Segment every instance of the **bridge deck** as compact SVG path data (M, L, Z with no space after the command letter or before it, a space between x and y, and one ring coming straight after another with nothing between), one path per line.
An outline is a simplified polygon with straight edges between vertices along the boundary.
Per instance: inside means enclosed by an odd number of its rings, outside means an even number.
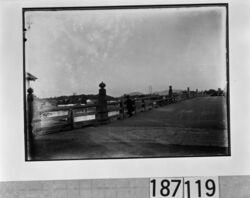
M36 137L35 144L35 160L61 159L109 158L154 157L189 156L227 155L228 140L226 112L226 103L224 97L201 97L184 101L174 104L139 113L127 119L115 121L105 125L94 126Z

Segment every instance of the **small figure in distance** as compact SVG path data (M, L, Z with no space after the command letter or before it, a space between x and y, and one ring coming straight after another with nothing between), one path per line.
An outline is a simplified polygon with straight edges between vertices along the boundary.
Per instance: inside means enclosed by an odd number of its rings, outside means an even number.
M146 100L142 99L142 108L144 112L146 110L146 106L145 101Z
M127 112L130 118L133 114L134 109L133 105L134 107L133 102L129 95L126 96L127 111Z
M120 115L119 119L124 119L124 100L125 99L121 98L119 103L120 107L119 113Z

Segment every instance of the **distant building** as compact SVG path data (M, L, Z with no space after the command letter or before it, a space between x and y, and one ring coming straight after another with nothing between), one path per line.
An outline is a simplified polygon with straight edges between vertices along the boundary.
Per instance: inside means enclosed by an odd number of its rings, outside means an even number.
M38 78L31 74L27 72L26 73L26 86L27 88L31 88L30 85L30 81L34 81L38 79Z
M223 96L224 94L223 90L220 89L222 88L218 88L217 95L219 96Z

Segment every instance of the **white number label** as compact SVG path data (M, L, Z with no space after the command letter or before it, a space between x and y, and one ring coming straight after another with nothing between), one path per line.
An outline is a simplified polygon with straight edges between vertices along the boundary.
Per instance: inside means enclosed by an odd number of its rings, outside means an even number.
M150 181L150 198L219 198L219 192L218 177L187 177L185 178L151 178Z
M184 178L184 198L219 198L219 192L218 177L190 177L188 178Z
M150 179L150 198L163 198L161 197L168 198L183 198L183 178L154 178Z

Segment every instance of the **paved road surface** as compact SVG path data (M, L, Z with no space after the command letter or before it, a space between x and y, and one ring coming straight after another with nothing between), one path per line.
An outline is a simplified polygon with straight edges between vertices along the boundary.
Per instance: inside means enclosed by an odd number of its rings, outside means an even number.
M224 97L201 97L184 101L137 114L127 119L115 121L105 125L94 126L36 137L35 144L35 160L71 159L108 158L123 158L146 157L165 157L188 156L204 156L227 155L228 149L228 140L226 110L226 102Z

